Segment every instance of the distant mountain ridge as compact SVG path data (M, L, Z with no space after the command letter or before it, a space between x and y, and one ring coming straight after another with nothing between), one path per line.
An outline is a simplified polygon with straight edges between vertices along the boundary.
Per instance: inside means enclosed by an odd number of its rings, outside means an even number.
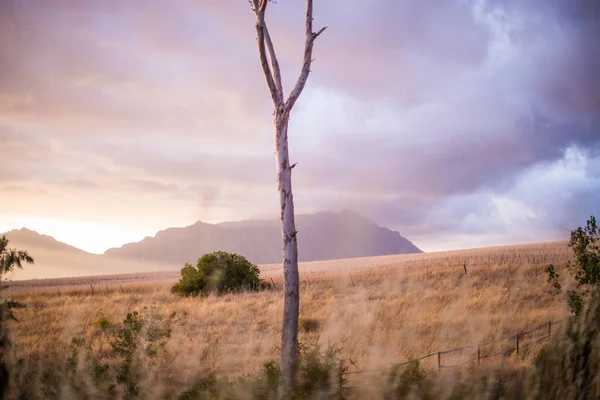
M59 241L52 237L52 236L41 234L37 232L23 227L23 228L9 231L0 235L6 235L6 236L10 242L9 247L14 243L18 243L20 246L42 248L80 253L90 254L78 248Z
M282 260L281 243L281 233L278 220L248 220L244 221L210 224L199 221L192 225L182 228L171 228L160 231L153 237L148 237L139 242L126 244L120 247L107 250L106 255L181 264L188 262L193 263L204 253L220 250L242 254L256 264L278 263ZM313 261L397 254L418 253L423 252L399 233L378 225L371 220L349 211L337 212L323 212L295 217L298 232L299 254L300 261Z
M162 262L156 263L151 260L140 260L129 258L122 258L103 255L93 254L59 241L50 236L25 228L0 233L0 237L5 235L9 241L9 248L15 248L19 250L26 250L36 260L33 265L28 264L23 266L23 269L16 269L5 276L10 280L35 279L63 277L71 277L89 275L98 275L122 273L136 273L154 271L176 270L181 266Z

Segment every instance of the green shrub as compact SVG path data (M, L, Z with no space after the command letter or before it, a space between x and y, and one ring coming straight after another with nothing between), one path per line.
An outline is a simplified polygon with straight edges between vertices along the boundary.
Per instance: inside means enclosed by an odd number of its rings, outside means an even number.
M571 232L571 237L568 245L572 250L575 258L574 262L567 263L567 267L571 276L576 281L576 288L567 291L567 302L572 312L576 315L580 313L587 298L595 291L600 290L600 230L594 216L590 216L585 227L579 227ZM556 271L554 265L549 265L546 270L548 274L548 279L559 292L561 291L561 285L559 281L560 276Z
M110 326L111 325L109 320L105 317L102 311L98 311L98 319L94 322L94 326L100 329L104 330Z
M240 255L221 251L206 254L199 258L196 265L186 264L181 270L181 279L172 289L173 292L183 296L205 294L212 292L219 294L230 292L235 292L245 290L257 290L261 287L260 272L257 266L248 261L246 258Z
M90 389L101 391L108 393L111 383L111 379L109 375L109 366L99 361L91 350L91 345L81 334L71 339L71 354L67 357L66 374L60 377L60 371L47 371L44 373L45 379L43 391L47 394L44 398L60 398L59 394L67 385L71 392L71 396L77 398L84 398L88 397ZM62 380L67 378L67 384Z
M141 310L128 313L121 324L110 324L101 311L94 325L104 330L104 335L93 334L87 338L81 334L72 338L70 351L66 360L65 377L69 380L53 388L47 387L49 393L68 389L71 394L65 397L70 398L116 398L131 399L147 397L145 391L150 371L165 354L164 349L170 336L172 318L162 316L152 307L145 307ZM110 345L110 351L97 352L96 348L99 342L103 343L107 338ZM50 378L48 385L53 384ZM96 397L92 393L99 394Z
M25 307L23 304L14 301L0 300L0 399L3 399L7 392L6 392L9 385L9 369L6 364L11 345L10 335L6 325L9 320L17 320L12 310ZM4 235L0 238L0 293L5 287L3 284L4 276L16 268L22 268L23 263L33 264L34 260L26 251L7 248L9 241Z
M126 398L138 398L140 388L139 383L143 379L145 366L155 357L160 349L164 348L167 340L170 336L171 331L169 327L163 323L163 318L144 306L142 312L134 311L127 314L122 326L118 331L114 340L110 343L113 350L121 359L116 378L117 384L124 385Z
M318 346L304 346L300 343L298 354L298 361L294 378L296 389L292 399L339 398L339 349L331 347L322 352ZM242 381L238 382L234 391L241 392L253 392L252 398L259 400L276 399L279 380L279 371L280 367L278 361L271 361L263 364L262 372L258 376L248 377ZM347 380L343 379L341 383L345 386Z

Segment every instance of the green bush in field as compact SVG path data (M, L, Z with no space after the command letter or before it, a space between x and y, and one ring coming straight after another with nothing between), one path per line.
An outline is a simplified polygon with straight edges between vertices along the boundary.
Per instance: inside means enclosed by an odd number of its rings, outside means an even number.
M568 304L571 310L575 315L579 314L582 310L586 300L594 293L600 291L600 229L597 224L595 217L591 216L587 222L585 227L579 227L571 232L571 237L569 242L569 246L573 251L574 257L574 261L567 263L569 272L576 283L576 287L566 292ZM561 291L561 285L559 281L560 276L556 271L554 265L549 265L546 270L548 274L548 279L559 292Z
M318 345L307 346L299 343L298 358L294 375L295 385L294 395L290 398L295 400L304 399L330 399L345 398L343 391L348 389L346 379L342 376L341 382L339 378L341 372L346 372L347 368L340 365L340 349L330 346L323 351ZM279 382L279 373L280 369L278 361L271 361L264 364L261 373L244 381L237 389L239 394L250 390L253 394L253 399L260 400L276 399ZM343 385L341 394L339 384Z
M98 319L94 322L94 326L96 327L104 330L108 328L111 324L109 320L107 319L102 311L98 311Z
M172 289L173 292L184 296L213 293L221 294L229 292L235 292L245 290L257 290L261 287L260 272L257 266L248 261L246 258L240 255L221 251L206 254L199 258L196 265L186 264L181 270L181 279Z
M24 305L15 301L5 300L0 302L0 399L4 398L9 382L9 370L6 364L7 357L11 343L10 336L6 324L10 320L17 320L12 309L24 308ZM2 282L5 275L17 268L22 268L23 263L34 264L34 259L25 251L8 248L9 240L3 235L0 239L0 291L5 288Z

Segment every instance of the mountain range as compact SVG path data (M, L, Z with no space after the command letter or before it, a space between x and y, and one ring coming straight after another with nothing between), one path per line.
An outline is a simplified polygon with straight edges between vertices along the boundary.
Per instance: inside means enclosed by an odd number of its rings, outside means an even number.
M217 250L221 250L242 254L255 264L276 263L282 261L282 250L281 229L277 220L249 220L245 221L210 224L199 222L185 228L170 228L159 232L153 237L148 237L139 242L127 244L121 247L107 250L106 255L167 262L181 264L188 262L193 263L202 254ZM422 251L397 232L378 225L371 220L349 211L343 211L339 213L327 212L296 216L300 262L397 254L418 253Z
M204 253L220 250L242 254L255 264L277 263L282 261L280 225L278 220L247 220L210 224L199 221L192 225L181 228L171 228L160 231L153 237L148 237L138 242L107 250L103 255L92 254L26 228L5 233L10 241L9 247L28 250L37 262L10 275L10 279L44 278L169 270L179 269L185 263L193 263ZM328 212L296 216L300 261L312 261L396 254L421 253L418 248L397 232L378 225L374 222L353 212L345 211L339 213Z

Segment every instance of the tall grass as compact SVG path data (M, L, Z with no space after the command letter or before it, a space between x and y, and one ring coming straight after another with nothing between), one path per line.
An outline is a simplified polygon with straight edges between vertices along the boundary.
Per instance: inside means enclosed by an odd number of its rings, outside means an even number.
M545 253L526 247L520 255L513 247L507 255L493 248L486 259L484 250L445 255L437 259L430 257L428 263L418 258L405 265L395 265L392 257L383 257L384 262L369 260L375 265L330 273L306 274L301 289L301 318L311 322L311 328L300 331L300 342L326 348L331 345L341 348L339 358L347 361L348 370L385 369L396 363L438 351L491 340L521 331L568 315L564 303L546 281L545 262L561 263L566 252ZM282 295L279 289L259 292L197 298L181 298L170 293L168 283L124 287L123 292L114 286L91 295L91 290L81 289L64 290L15 291L10 295L28 306L18 312L19 322L10 324L14 337L15 375L20 377L11 387L12 395L25 392L32 398L48 397L47 388L51 379L69 382L65 366L72 351L73 337L83 338L92 345L91 352L103 362L111 364L110 332L130 312L148 307L159 317L169 321L170 337L164 344L164 349L147 367L144 378L154 391L144 396L155 398L172 396L180 389L193 387L198 382L211 376L234 378L259 373L264 363L278 358L282 307ZM517 371L531 364L531 356L486 359L481 368L495 368L499 365L508 365L510 371ZM377 374L348 375L349 385L369 387L375 383L375 391L381 390ZM438 361L433 358L420 366L427 370L436 370ZM97 321L100 311L105 321L106 329L99 327ZM527 259L545 263L523 263Z

